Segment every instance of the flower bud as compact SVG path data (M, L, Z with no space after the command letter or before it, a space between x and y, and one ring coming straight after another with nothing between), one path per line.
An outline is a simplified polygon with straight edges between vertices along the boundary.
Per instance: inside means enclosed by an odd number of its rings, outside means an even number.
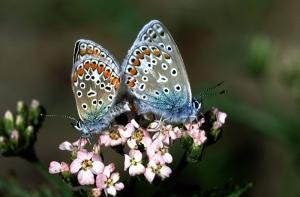
M197 145L193 144L190 148L190 150L188 152L187 157L187 161L191 163L195 163L199 161L200 161L202 153L203 147L205 146L201 145Z
M16 121L15 125L16 123L16 127L19 131L23 131L25 128L25 123L24 119L22 115L17 115L16 117Z
M29 143L34 137L34 127L31 125L29 125L25 130L24 135L27 143Z
M0 148L6 145L6 138L4 136L0 136Z
M13 131L14 127L14 122L13 113L12 115L11 111L7 110L4 115L4 121L3 119L4 125L4 127L7 134L9 134Z
M29 108L29 119L34 125L38 125L41 117L40 115L42 111L41 110L39 102L37 100L33 100Z
M19 139L19 132L18 131L14 129L11 133L10 138L10 140L14 142L14 143L18 143Z

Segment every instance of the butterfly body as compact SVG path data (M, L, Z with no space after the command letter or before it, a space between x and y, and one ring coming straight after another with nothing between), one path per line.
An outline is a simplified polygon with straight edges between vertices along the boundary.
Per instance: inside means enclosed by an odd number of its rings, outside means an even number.
M94 133L99 133L109 126L115 117L125 112L130 110L127 101L124 101L117 103L116 99L120 85L121 78L118 64L110 53L100 45L88 40L80 39L75 44L73 62L73 66L71 76L72 89L75 97L78 112L80 119L73 127L80 131L82 136L89 136Z
M146 24L140 32L123 63L122 66L125 77L124 78L124 82L127 86L130 93L134 98L135 104L140 114L151 112L159 116L168 122L173 122L182 123L196 119L201 107L201 103L192 98L190 86L184 64L178 49L172 37L164 25L160 21L154 20Z

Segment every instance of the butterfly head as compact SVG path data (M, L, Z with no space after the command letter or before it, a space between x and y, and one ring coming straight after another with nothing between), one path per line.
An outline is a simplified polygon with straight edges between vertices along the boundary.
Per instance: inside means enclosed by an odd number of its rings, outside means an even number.
M91 135L91 133L87 127L79 120L74 123L72 123L73 127L78 131L80 132L82 138L89 138Z
M195 98L193 98L192 101L192 105L194 113L194 114L198 114L199 111L200 113L202 103L201 99Z

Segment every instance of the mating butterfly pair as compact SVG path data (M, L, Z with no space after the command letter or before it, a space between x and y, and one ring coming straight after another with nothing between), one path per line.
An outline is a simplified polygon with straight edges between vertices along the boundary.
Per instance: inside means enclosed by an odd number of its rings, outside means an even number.
M120 67L115 59L106 49L92 41L80 39L76 42L74 52L72 74L72 86L80 119L74 127L80 131L83 137L87 137L94 133L100 132L107 127L115 117L127 111L130 111L127 100L117 103L117 96L122 84L133 97L136 108L141 115L150 112L160 117L168 122L177 122L182 123L195 120L202 104L192 97L188 78L182 58L174 41L167 29L160 21L152 20L142 28L122 65Z

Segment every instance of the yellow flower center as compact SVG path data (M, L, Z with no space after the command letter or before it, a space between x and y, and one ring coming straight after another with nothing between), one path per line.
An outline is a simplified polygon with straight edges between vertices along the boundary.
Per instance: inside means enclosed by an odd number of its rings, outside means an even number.
M133 133L132 138L139 142L140 141L141 141L144 136L143 131L139 129L137 130Z
M118 131L117 130L113 130L111 131L110 131L109 135L111 139L116 140L120 138L120 135Z
M130 163L133 165L136 165L137 163L135 160L135 158L131 158L133 159L130 159Z
M161 164L157 164L157 165L152 167L152 171L156 174L159 174L159 172L162 167L162 165Z
M92 161L90 160L85 160L83 161L82 161L81 165L84 170L87 170L91 168L92 166Z
M104 183L108 186L113 186L113 180L110 178L108 178Z

